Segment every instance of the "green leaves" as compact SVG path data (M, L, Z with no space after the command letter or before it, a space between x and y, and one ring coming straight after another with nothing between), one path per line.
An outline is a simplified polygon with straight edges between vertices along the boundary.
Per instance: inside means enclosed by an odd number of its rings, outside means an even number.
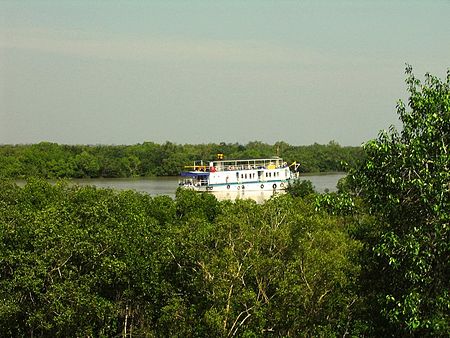
M311 194L314 194L314 188L311 181L307 180L295 180L292 184L291 181L286 189L287 193L294 197L299 197L303 198Z
M178 294L184 295L183 318L187 319L192 310L198 320L191 324L214 336L241 335L259 336L264 332L274 332L278 335L321 334L325 327L328 333L343 330L354 309L349 305L354 303L357 297L352 291L360 267L353 260L360 248L358 242L351 239L334 218L315 216L314 207L308 202L285 195L271 200L262 206L251 201L221 202L218 207L220 211L209 225L205 214L193 214L196 226L178 228L171 250L174 254L176 275L170 277L172 285L177 286ZM185 195L182 201L176 200L186 206ZM192 201L196 199L198 195L192 195ZM186 304L191 304L187 310Z
M400 334L442 335L448 332L450 298L442 298L443 291L450 289L448 263L450 257L449 248L449 236L450 190L448 184L450 180L450 154L448 150L450 143L450 76L445 82L427 73L424 84L414 76L409 65L406 71L409 94L409 111L401 101L397 107L399 116L403 124L403 130L399 132L392 128L387 132L380 133L378 139L370 141L363 146L367 156L364 164L360 167L355 176L358 187L370 210L385 226L373 248L375 255L372 262L368 262L367 266L385 270L383 276L374 276L372 283L381 285L377 295L385 316Z
M41 180L32 180L22 188L1 180L0 201L0 298L0 322L3 332L11 336L113 336L131 334L142 336L260 336L269 332L281 336L344 334L357 311L355 285L360 268L355 258L362 246L347 234L340 217L315 213L313 202L287 195L276 197L262 205L246 200L218 202L212 195L179 190L176 201L164 196L154 198L134 192L71 186L61 183L53 185Z
M130 192L114 192L110 190L100 190L90 187L70 187L64 184L52 185L43 181L31 181L23 188L15 191L16 199L1 198L2 203L8 203L3 209L0 218L2 250L0 254L1 269L0 294L5 303L0 314L0 322L12 335L79 336L88 334L110 336L122 331L124 323L124 308L140 309L140 315L149 313L157 295L158 275L153 273L159 270L160 262L156 255L157 239L160 230L156 221L144 211L148 197ZM135 329L139 329L142 323L135 323Z

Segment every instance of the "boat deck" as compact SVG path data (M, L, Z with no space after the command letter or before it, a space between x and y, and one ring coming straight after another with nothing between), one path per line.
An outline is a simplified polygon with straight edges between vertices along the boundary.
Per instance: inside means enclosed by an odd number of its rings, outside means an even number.
M210 172L235 171L240 170L269 169L276 169L283 168L287 167L287 163L280 158L271 158L267 159L257 159L235 160L220 160L212 161L206 166L203 161L196 161L193 166L186 166L186 168L191 168L195 171Z

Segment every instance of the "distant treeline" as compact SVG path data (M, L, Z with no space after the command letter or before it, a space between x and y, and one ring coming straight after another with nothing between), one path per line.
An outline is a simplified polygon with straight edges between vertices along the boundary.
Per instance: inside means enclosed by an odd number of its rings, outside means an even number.
M64 178L103 177L108 178L142 176L173 176L178 175L185 165L189 164L196 160L214 160L217 153L223 153L226 159L266 158L278 155L284 158L289 163L296 161L300 163L299 172L308 172L344 171L354 167L363 156L362 147L344 147L332 141L326 145L315 144L306 146L293 146L281 141L271 145L256 141L244 145L233 143L182 145L169 142L162 144L149 142L133 145L62 145L54 143L44 142L28 145L0 145L0 177L19 178L24 178L32 176L46 178Z

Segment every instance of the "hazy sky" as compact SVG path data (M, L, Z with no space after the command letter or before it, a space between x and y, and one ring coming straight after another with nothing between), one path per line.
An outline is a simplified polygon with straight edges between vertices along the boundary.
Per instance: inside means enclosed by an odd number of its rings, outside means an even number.
M377 136L379 130L398 124L395 108L397 100L406 98L404 67L409 62L420 79L428 71L443 78L450 64L450 1L300 1L76 1L0 0L0 143L33 143L44 141L73 144L133 144L145 141L187 143L234 142L244 143L255 140L271 143L281 140L296 145L336 141L343 145L357 145Z

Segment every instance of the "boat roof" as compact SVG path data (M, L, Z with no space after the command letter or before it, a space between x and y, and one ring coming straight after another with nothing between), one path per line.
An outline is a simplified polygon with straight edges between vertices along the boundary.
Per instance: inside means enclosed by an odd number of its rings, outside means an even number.
M247 159L234 159L220 160L210 161L213 162L215 166L216 165L231 165L250 164L255 165L260 164L265 165L271 163L276 163L278 164L283 162L283 159L279 157L273 157L271 158Z

